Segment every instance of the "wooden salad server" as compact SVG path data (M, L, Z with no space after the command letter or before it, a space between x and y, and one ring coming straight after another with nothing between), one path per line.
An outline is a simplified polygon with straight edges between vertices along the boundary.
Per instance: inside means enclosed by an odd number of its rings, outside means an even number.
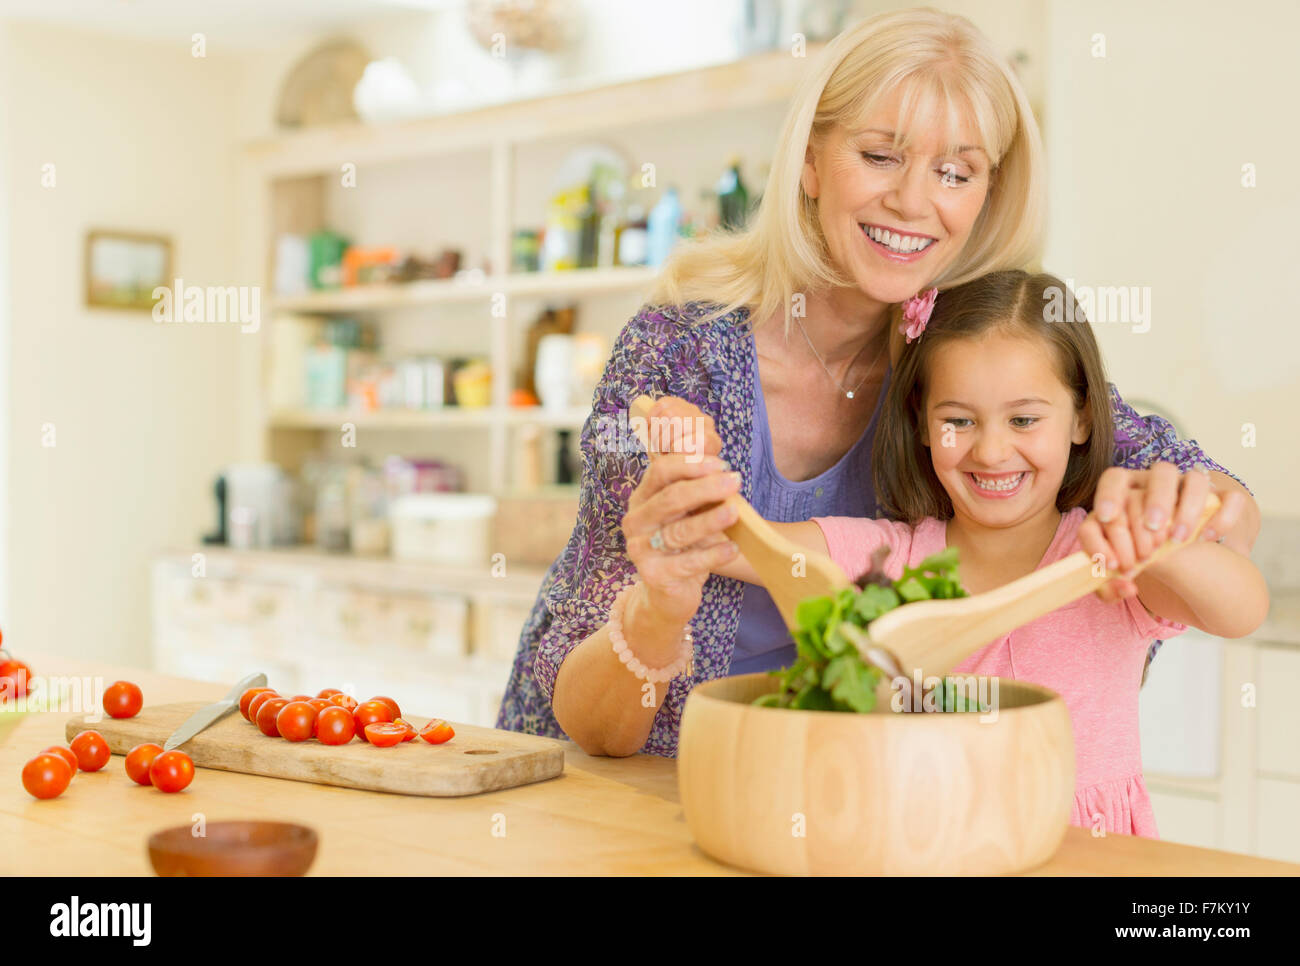
M808 597L831 596L840 589L853 586L852 582L839 566L827 556L807 549L782 536L758 514L744 497L736 492L723 501L737 510L737 521L724 531L758 573L764 587L772 597L787 627L793 631L797 626L795 616L798 603ZM653 454L650 412L655 400L645 394L633 399L629 408L629 423L648 453Z
M1093 560L1082 549L1061 560L993 590L963 598L921 601L903 605L873 620L865 631L851 624L840 624L841 630L856 645L863 656L886 672L887 677L878 690L878 700L888 694L889 682L900 674L909 680L918 670L922 679L949 674L955 666L993 640L1096 590L1116 575L1096 575ZM1133 569L1133 575L1195 540L1221 504L1217 496L1211 493L1192 533L1184 542L1167 541Z

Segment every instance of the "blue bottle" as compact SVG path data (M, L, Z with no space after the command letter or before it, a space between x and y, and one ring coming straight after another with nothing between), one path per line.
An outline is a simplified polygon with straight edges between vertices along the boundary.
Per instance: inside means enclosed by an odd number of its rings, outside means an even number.
M647 220L648 248L648 264L654 267L659 267L666 261L678 237L678 231L682 218L682 208L675 187L669 187L651 211Z

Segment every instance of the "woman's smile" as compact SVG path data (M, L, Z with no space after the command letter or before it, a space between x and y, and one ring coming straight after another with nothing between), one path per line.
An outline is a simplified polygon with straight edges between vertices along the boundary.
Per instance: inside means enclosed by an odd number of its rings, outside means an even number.
M915 262L936 245L937 239L931 236L904 232L864 222L860 227L870 247L889 260L899 262Z

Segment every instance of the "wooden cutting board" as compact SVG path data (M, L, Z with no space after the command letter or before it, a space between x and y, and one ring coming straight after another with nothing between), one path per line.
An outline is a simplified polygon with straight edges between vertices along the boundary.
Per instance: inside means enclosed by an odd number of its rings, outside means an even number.
M470 725L454 724L455 737L441 745L431 745L419 738L390 748L379 748L355 739L344 746L325 746L314 740L297 743L265 736L236 710L180 747L200 767L397 794L440 797L464 796L527 784L558 776L563 772L564 746L557 740ZM189 702L146 707L134 718L87 722L82 715L68 720L65 730L69 741L81 730L94 729L104 736L114 754L124 755L143 741L160 744L203 704ZM415 727L422 727L428 719L406 716Z

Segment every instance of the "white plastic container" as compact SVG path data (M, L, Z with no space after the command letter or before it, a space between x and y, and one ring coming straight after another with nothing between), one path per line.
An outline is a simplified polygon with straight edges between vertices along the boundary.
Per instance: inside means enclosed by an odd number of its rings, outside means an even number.
M489 495L475 494L438 493L434 494L412 494L398 498L392 505L390 512L393 557L398 560L478 567L488 565L490 556L490 538L497 501Z

